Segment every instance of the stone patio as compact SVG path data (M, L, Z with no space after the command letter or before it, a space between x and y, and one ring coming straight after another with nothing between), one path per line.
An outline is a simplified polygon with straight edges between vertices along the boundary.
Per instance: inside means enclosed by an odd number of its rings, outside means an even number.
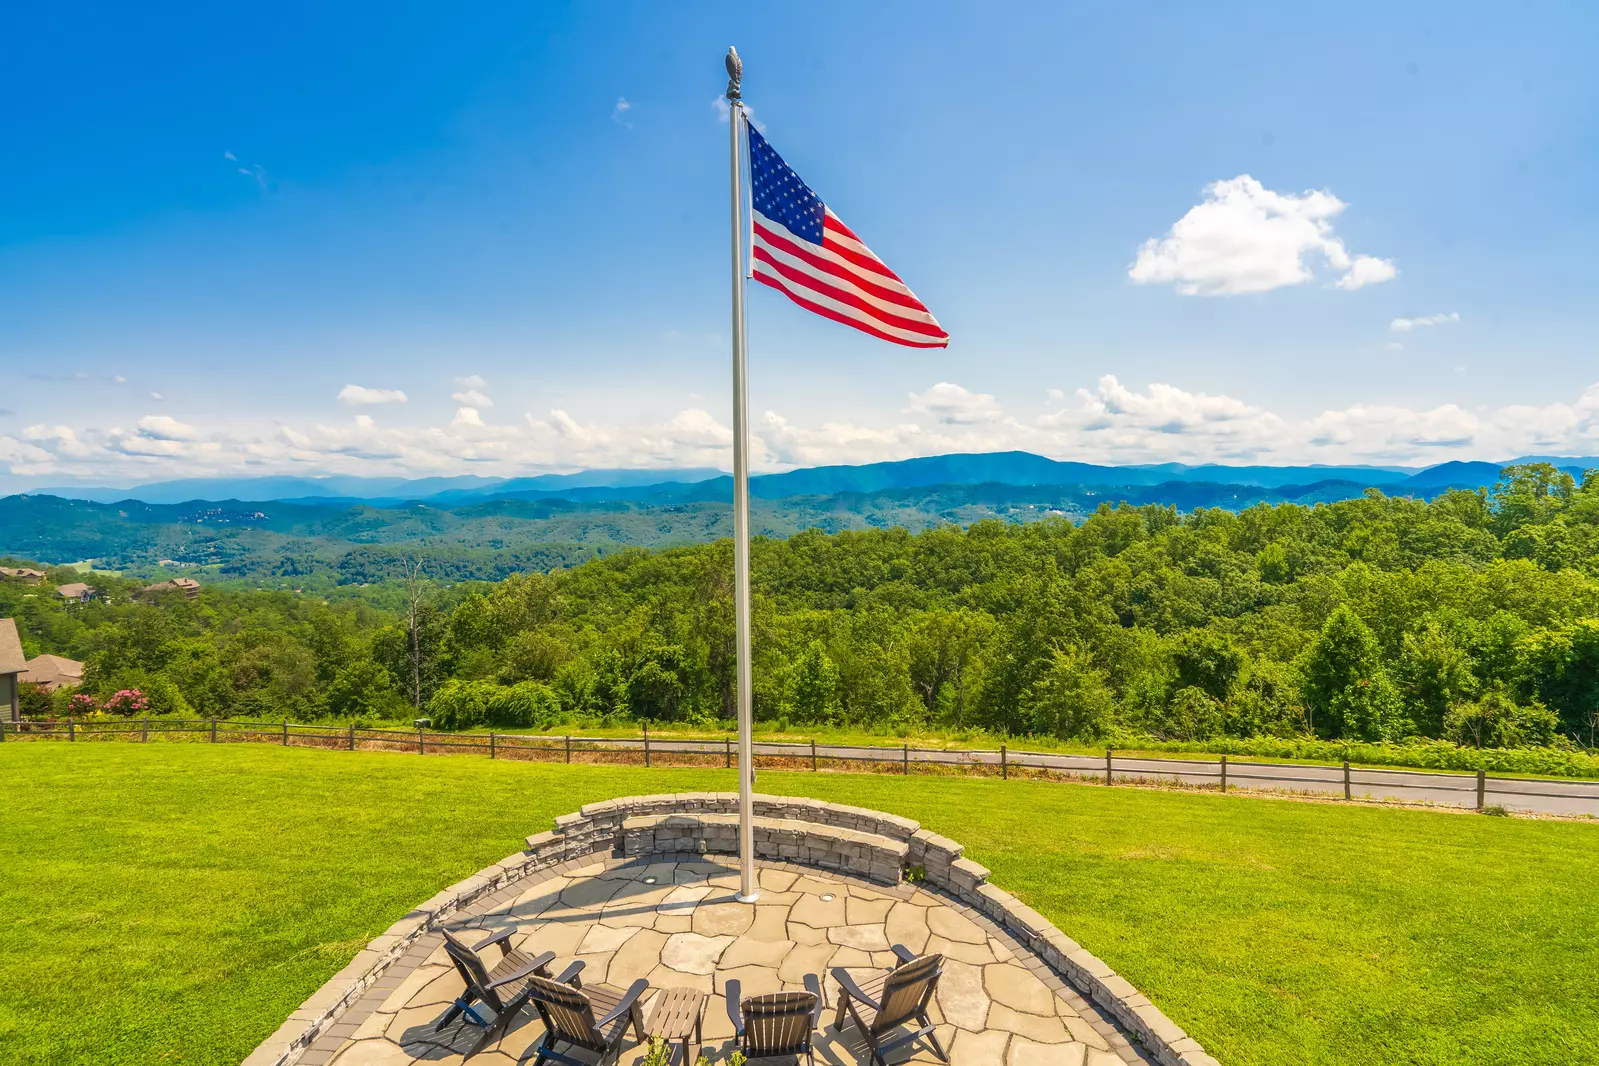
M529 952L555 951L557 971L575 958L584 961L583 981L624 987L641 976L655 989L686 985L708 993L704 1016L705 1048L716 1065L735 1047L721 992L728 978L741 980L745 994L800 989L805 973L822 976L828 1006L816 1044L817 1061L838 1066L866 1065L866 1048L851 1023L841 1033L832 1026L837 991L830 970L839 966L867 972L892 966L891 943L947 957L931 1014L953 1066L1098 1066L1147 1061L1116 1027L1001 928L957 901L920 885L888 886L796 865L759 861L760 900L753 906L736 903L737 870L727 862L654 856L627 860L614 859L512 884L449 922L470 942L510 926L519 932L513 943ZM463 987L435 932L420 939L298 1059L303 1066L398 1066L409 1063L458 1063L479 1032L458 1022L435 1034L434 1025ZM543 1031L536 1012L528 1009L502 1041L471 1060L488 1066L530 1062ZM932 1050L920 1041L890 1056L891 1062L937 1063ZM645 1051L628 1039L620 1066L635 1066Z

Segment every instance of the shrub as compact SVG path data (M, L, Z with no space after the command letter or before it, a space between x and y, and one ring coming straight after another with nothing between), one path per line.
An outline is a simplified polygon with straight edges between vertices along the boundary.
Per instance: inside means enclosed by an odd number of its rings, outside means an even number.
M182 716L192 713L192 709L176 685L162 673L135 668L118 670L99 684L96 689L103 697L104 709L117 714L147 714L161 716ZM137 710L122 710L122 703L114 707L112 700L125 691L134 691L140 695L143 706Z
M26 718L36 719L49 717L53 709L52 694L41 685L33 683L23 683L18 686L19 713Z
M526 681L508 687L483 681L450 680L441 686L426 707L437 729L462 730L485 725L512 728L532 728L552 725L564 717L561 700L550 687L540 682Z
M484 724L514 728L546 727L554 724L564 718L560 699L548 685L537 681L524 681L511 686L491 686L493 690L484 700L485 714Z
M138 689L120 689L106 699L101 709L108 714L130 716L147 713L150 708L150 700Z
M336 716L354 718L375 718L392 717L403 704L390 673L387 669L372 660L362 659L350 663L341 669L327 689L325 703L328 713Z
M1527 747L1547 745L1556 734L1560 724L1559 716L1552 710L1535 701L1527 705L1518 704L1502 691L1494 689L1473 702L1454 704L1444 716L1444 737L1463 746L1501 748Z

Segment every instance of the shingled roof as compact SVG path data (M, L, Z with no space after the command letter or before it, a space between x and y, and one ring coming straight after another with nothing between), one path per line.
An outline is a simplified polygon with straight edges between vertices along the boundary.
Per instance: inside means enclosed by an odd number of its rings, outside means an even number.
M0 674L19 674L27 669L26 660L14 619L0 619Z

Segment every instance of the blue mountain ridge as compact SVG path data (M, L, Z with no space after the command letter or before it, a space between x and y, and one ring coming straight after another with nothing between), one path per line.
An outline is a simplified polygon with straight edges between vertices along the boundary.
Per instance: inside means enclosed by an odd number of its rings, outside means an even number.
M876 492L944 485L1072 485L1113 488L1143 488L1177 483L1227 485L1261 489L1313 486L1333 482L1380 488L1391 494L1433 494L1449 489L1492 486L1504 464L1551 461L1579 476L1584 468L1599 467L1599 458L1525 457L1503 463L1451 461L1424 468L1371 466L1164 464L1113 466L1054 460L1031 453L1015 451L934 456L871 464L823 466L751 477L751 495L763 499ZM33 489L28 494L111 503L132 500L152 505L221 500L388 506L414 502L449 508L493 499L692 502L731 498L731 477L709 468L595 470L504 479L470 475L414 479L341 475L325 477L281 476L179 479L123 488L65 486Z

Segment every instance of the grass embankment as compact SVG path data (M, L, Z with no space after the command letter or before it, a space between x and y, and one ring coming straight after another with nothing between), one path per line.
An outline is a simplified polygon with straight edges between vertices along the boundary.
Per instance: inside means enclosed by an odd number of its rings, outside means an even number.
M960 841L1009 888L1117 968L1228 1065L1599 1062L1591 1026L1599 1010L1599 897L1592 890L1599 831L1588 825L1058 784L763 772L760 787L900 812ZM0 1062L24 1064L235 1063L362 945L419 900L519 847L522 836L585 802L627 793L733 787L729 772L411 758L249 746L15 744L0 748L7 809L0 836Z

